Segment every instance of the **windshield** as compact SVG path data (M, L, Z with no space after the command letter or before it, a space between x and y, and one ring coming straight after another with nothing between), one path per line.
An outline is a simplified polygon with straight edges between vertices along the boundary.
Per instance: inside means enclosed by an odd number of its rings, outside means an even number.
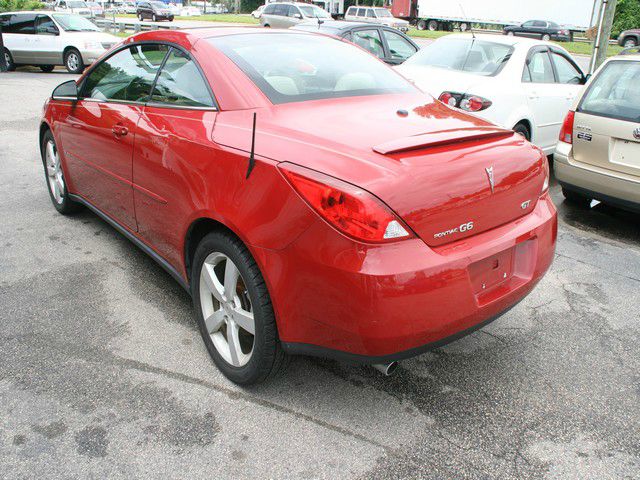
M579 107L579 111L596 115L636 122L640 122L640 62L634 61L611 61L598 75L592 82Z
M72 0L67 2L67 6L70 8L86 8L87 6L87 4L83 1L76 0Z
M411 92L416 91L413 86L390 68L368 53L350 44L329 37L289 33L255 34L231 35L211 38L207 40L218 48L238 66L274 104L331 98Z
M451 70L468 72L486 76L496 75L509 59L513 51L512 46L480 40L475 40L471 37L450 39L443 38L420 50L406 61L404 65L412 65L429 66Z
M162 9L168 8L167 5L162 2L151 2L151 5L155 7L155 8Z
M53 14L53 17L60 26L66 31L100 31L98 27L94 24L85 18L78 15L57 14Z
M314 18L328 18L329 14L324 10L318 7L312 6L298 6L298 7L305 17Z
M391 13L387 9L383 8L375 8L374 10L378 18L388 17L392 17Z

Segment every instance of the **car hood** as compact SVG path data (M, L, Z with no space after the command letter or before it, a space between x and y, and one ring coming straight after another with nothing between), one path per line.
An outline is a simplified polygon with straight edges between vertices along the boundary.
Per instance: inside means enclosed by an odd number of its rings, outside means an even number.
M120 38L110 34L102 32L66 32L67 35L72 35L75 40L81 41L85 41L98 42L104 44L115 44L121 41Z
M452 109L424 94L408 94L358 97L285 104L257 110L255 152L257 156L279 162L286 161L328 174L368 190L390 206L425 243L435 246L504 224L529 212L536 203L542 188L544 170L542 153L519 136L480 119ZM220 144L247 152L251 149L252 111L219 112L213 131L213 140ZM470 221L474 223L474 229L450 236L438 234ZM491 168L492 187L489 182L487 168Z
M492 81L496 77L487 77L475 74L427 66L408 65L404 64L394 68L401 74L422 90L437 98L445 91L475 94L481 95L480 91L484 85Z

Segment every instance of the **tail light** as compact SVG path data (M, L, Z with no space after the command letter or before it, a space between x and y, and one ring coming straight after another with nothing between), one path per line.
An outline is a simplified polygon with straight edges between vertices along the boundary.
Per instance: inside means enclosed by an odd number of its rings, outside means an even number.
M549 190L550 174L549 167L549 163L545 155L541 151L542 155L543 168L544 174L544 178L543 185L541 191L541 195L545 193Z
M573 133L575 112L573 111L569 111L566 116L559 135L559 140L565 143L572 144Z
M450 106L459 108L466 111L475 112L481 111L486 109L493 105L491 101L485 98L475 95L464 94L452 92L445 92L440 95L439 100L444 103Z
M310 207L314 210L328 223L340 232L356 240L371 243L384 243L412 237L413 236L398 217L376 197L363 189L318 172L288 163L284 163L277 166L294 189Z

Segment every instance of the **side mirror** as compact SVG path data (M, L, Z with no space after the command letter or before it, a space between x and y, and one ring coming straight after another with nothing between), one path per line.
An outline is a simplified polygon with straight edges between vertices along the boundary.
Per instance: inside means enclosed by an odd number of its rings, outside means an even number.
M592 76L592 73L589 73L584 76L582 84L586 84Z
M302 15L300 13L296 13L295 15L294 13L294 18L301 19L302 19Z
M78 86L74 80L69 80L59 85L53 90L52 97L53 99L62 100L78 100L79 95Z

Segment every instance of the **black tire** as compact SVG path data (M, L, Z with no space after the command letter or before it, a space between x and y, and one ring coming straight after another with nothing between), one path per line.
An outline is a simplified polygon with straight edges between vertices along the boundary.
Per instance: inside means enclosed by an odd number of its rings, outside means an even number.
M4 51L5 59L6 63L7 71L14 71L16 67L15 63L13 62L13 58L11 54L8 49L5 48Z
M562 193L566 200L568 202L577 206L587 207L591 204L592 199L576 192L562 187Z
M459 28L461 32L466 32L469 28L469 24L463 22L459 24Z
M507 34L505 35L509 36L513 36L516 34L512 31L509 31L505 33Z
M153 22L157 22L157 18L155 14L152 14L152 18L151 16Z
M437 31L439 26L437 21L435 20L430 20L427 24L427 29L430 31Z
M522 135L527 141L531 141L531 133L529 129L526 125L522 123L519 123L513 127L513 131L518 134Z
M144 17L143 16L140 12L138 15L138 19L141 23L142 22L144 21Z
M64 63L66 68L69 73L78 74L83 73L85 66L80 53L77 49L71 48L65 52L64 59Z
M55 67L54 65L41 65L38 67L42 70L41 71L45 73L49 73L53 71Z
M416 25L417 30L426 30L427 26L425 20L419 20Z
M270 25L268 24L264 24L264 28L270 28Z
M551 36L548 34L543 34L541 38L542 41L549 41L551 40Z
M55 146L55 140L50 130L47 130L43 136L41 147L41 156L44 169L45 179L47 187L52 203L58 212L64 215L72 214L82 209L81 205L70 199L63 173L59 172L63 179L64 185L64 190L62 194L62 201L58 202L55 198L49 179L47 171L46 158L46 151L47 145L51 140Z
M637 40L631 37L626 37L623 42L623 46L626 48L635 47L637 44Z
M191 277L191 288L196 318L204 342L215 364L228 379L235 383L245 385L260 383L282 371L289 362L289 356L283 351L278 334L274 311L266 285L258 266L246 246L236 237L229 233L218 231L206 235L199 244L194 255ZM200 292L200 278L205 259L214 252L223 253L236 265L247 289L255 324L255 331L252 356L246 365L239 367L233 366L222 357L216 348L206 328L201 305Z
M174 20L174 17L169 17L168 21L171 22L175 21Z

